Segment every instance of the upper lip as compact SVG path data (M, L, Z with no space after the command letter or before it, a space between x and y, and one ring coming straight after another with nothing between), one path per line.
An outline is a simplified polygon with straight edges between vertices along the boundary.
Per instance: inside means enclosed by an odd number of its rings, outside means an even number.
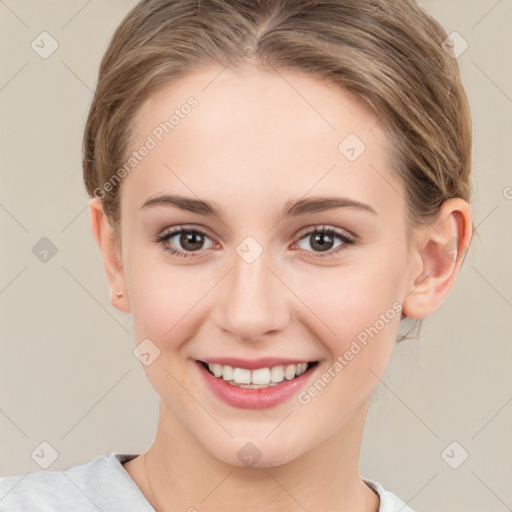
M314 362L312 359L284 358L268 357L250 360L246 359L227 357L228 358L220 357L208 358L198 360L207 363L217 364L230 366L236 368L250 369L250 370L268 367L282 366L305 363Z

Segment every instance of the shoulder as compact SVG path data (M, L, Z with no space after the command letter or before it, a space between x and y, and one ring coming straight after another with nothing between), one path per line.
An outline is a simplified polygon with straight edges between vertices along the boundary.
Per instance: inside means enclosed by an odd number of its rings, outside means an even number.
M153 509L147 507L147 502L133 481L122 467L121 463L130 460L136 455L117 454L113 452L108 455L101 455L86 463L61 471L42 471L0 478L0 512L23 512L28 510L35 512L57 512L66 511L83 512L93 510L111 511L131 507L130 510L145 512Z
M380 499L380 503L379 512L413 512L415 511L405 504L401 499L391 492L387 490L379 483L373 480L363 478L363 481L370 487L378 494Z

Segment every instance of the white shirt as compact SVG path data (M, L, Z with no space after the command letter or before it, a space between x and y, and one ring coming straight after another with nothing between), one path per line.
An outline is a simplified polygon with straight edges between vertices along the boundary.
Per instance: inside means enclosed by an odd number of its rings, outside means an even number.
M62 471L42 471L0 478L0 512L154 512L153 508L121 464L134 458L138 455L112 453L100 456L87 463ZM379 512L415 512L400 499L373 480L363 479L380 496L380 505ZM196 510L201 509L199 502ZM193 511L194 503L190 503Z

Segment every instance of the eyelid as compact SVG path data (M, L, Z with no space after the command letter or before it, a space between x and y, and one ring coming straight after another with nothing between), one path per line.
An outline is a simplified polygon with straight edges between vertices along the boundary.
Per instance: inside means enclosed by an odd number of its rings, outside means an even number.
M304 236L313 232L320 232L331 229L342 235L343 235L355 242L359 240L359 237L355 234L345 229L335 228L332 226L326 225L313 224L300 229L293 237L297 239L297 241L302 239ZM182 230L197 231L207 236L218 243L215 236L212 236L208 229L197 225L192 225L181 224L166 228L154 238L159 239L170 234L177 234Z
M310 234L314 232L322 232L328 230L333 230L337 235L344 236L349 239L353 242L359 241L359 237L355 234L345 229L339 228L329 225L314 224L307 227L303 228L293 237L300 241L304 236Z
M212 241L213 245L218 245L218 242L215 237L210 234L209 230L201 226L191 225L180 224L166 228L152 238L152 241L163 245L168 244L170 239L179 234L187 231L198 232L200 233ZM193 251L188 252L181 249L172 249L166 248L172 253L182 253L182 255L191 256L199 256L206 251L204 249L195 252Z
M194 232L198 232L206 237L215 245L219 245L219 241L221 238L214 235L207 229L201 226L196 226L180 225L170 229L167 232L163 231L163 236L170 233L178 234L183 231L184 233L189 231Z
M306 251L307 257L315 259L321 259L325 257L336 257L339 252L348 249L359 241L359 237L350 231L328 225L314 224L303 228L294 237L295 241L292 243L292 247L296 246L303 239L316 233L329 233L341 240L342 244L337 249L325 251L325 253L312 251ZM168 243L169 239L183 232L190 231L198 232L210 239L214 244L218 244L216 237L211 236L208 229L194 225L186 225L181 224L164 229L160 234L152 238L154 242L164 245ZM196 251L185 251L181 249L164 248L172 254L187 257L200 257L206 252L206 248Z
M170 234L177 234L182 231L196 231L201 233L207 236L212 239L215 239L207 229L201 226L195 225L179 224L174 226L166 228L160 233L157 236L157 238L161 238L166 236Z

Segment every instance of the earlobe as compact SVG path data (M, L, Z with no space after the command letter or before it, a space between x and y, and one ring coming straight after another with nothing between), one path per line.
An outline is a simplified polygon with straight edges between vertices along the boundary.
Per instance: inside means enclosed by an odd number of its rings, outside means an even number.
M92 198L89 203L90 220L92 233L99 248L103 262L104 269L110 286L110 300L113 306L119 310L126 313L130 313L130 308L127 295L125 292L126 288L125 276L120 253L119 248L107 218L104 212L101 200L97 198Z
M445 300L452 288L471 241L472 231L471 211L467 202L460 198L453 198L444 202L434 223L425 228L421 228L421 233L417 236L418 244L415 256L418 264L410 275L409 291L403 302L403 313L410 318L424 318L435 312Z

